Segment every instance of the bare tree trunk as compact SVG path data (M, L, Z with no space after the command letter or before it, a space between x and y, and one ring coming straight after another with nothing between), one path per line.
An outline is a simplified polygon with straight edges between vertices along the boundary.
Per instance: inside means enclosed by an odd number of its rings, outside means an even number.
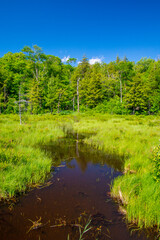
M135 107L133 107L133 116L135 113Z
M74 107L75 99L75 95L73 98L73 113L74 111Z
M35 73L34 74L36 79L37 85L37 93L39 105L40 108L42 108L42 103L41 94L39 90L39 84L40 74L37 66L35 66Z
M35 76L38 83L38 81L39 76L38 69L35 65Z
M120 79L119 77L120 81L120 100L122 104L122 85L121 72L120 75Z
M20 122L20 126L22 124L21 115L21 92L20 94L21 90L21 86L19 89L19 112Z
M79 84L80 78L78 78L77 81L77 107L79 113Z

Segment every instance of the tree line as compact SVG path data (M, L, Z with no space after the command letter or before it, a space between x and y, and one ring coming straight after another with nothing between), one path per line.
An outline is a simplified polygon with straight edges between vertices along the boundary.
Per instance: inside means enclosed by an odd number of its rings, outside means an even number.
M127 58L121 59L117 56L116 60L109 63L96 63L91 65L85 55L77 66L75 66L76 58L71 58L64 64L60 58L52 55L46 55L41 48L36 45L32 48L26 46L18 53L13 53L9 52L0 58L0 113L17 113L20 111L25 111L34 114L52 112L50 113L65 111L85 111L89 109L94 109L98 112L104 112L120 114L156 114L160 112L160 60L155 60L148 58L143 58L136 63L128 60Z

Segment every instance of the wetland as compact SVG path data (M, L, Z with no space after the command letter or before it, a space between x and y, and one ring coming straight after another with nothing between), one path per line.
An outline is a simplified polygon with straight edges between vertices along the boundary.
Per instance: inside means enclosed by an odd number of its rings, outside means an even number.
M150 149L158 143L159 133L159 118L131 117L113 117L106 115L89 116L85 115L59 116L30 116L23 125L18 126L18 116L1 116L1 133L0 144L1 148L0 155L1 159L0 186L1 205L0 210L0 235L2 240L39 239L73 240L82 239L116 239L158 239L159 219L159 184L154 179L154 174L150 171L154 166Z
M56 141L46 145L41 145L40 148L52 159L53 163L51 172L46 184L39 186L23 196L21 196L16 204L11 203L8 207L4 206L0 208L0 230L1 240L40 239L44 239L49 240L54 239L58 240L69 239L81 239L81 233L88 222L88 231L84 234L83 239L113 239L118 240L139 239L146 239L145 233L136 231L132 232L126 222L123 214L119 211L117 203L113 201L110 195L110 188L113 181L117 176L121 176L124 165L124 159L119 156L108 154L102 151L96 149L83 143L83 139L88 135L80 135L77 133L68 133L66 137L61 138Z

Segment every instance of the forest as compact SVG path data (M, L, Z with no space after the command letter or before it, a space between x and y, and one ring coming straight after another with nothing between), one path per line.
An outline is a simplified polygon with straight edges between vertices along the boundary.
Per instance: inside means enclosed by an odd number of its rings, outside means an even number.
M18 113L20 107L22 112L26 112L31 114L65 112L79 111L83 112L88 110L93 109L97 112L116 114L146 114L144 115L157 114L160 112L160 59L155 60L148 58L142 58L136 63L128 60L127 58L121 59L117 56L115 61L108 63L100 63L90 64L86 56L77 64L77 58L71 58L64 64L59 57L51 55L46 55L41 48L36 45L31 48L27 46L22 49L20 53L13 53L9 52L0 58L0 113Z
M120 233L123 229L126 239L132 239L130 234L137 230L138 234L134 239L159 239L160 233L160 148L159 140L160 136L160 59L154 60L150 58L142 58L137 62L129 61L125 56L123 60L117 56L115 61L108 63L99 63L91 64L85 55L80 62L75 58L69 58L65 63L57 56L45 54L41 48L36 45L31 48L27 46L18 53L6 53L0 60L0 197L0 203L8 204L7 214L4 214L4 219L0 219L0 233L3 239L13 239L14 229L22 229L20 233L15 232L15 239L21 239L28 235L32 239L36 236L40 239L44 236L43 231L37 235L36 227L43 229L48 226L46 233L47 239L76 239L82 239L83 234L86 234L84 239L122 239ZM22 202L23 209L17 212L18 201ZM116 212L116 216L108 215L111 209ZM103 209L96 210L103 204ZM23 193L25 197L18 200ZM13 223L13 231L9 230ZM44 213L47 205L48 211ZM22 210L24 215L19 215ZM10 220L6 219L12 215ZM29 220L33 225L28 224ZM94 201L90 204L90 199ZM142 238L144 233L146 238Z

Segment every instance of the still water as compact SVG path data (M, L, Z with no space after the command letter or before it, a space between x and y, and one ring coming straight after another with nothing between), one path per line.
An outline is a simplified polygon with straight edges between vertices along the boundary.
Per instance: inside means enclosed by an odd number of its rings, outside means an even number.
M88 223L88 230L81 238L89 240L95 239L102 240L106 239L119 240L147 239L146 235L142 232L135 231L131 234L129 227L125 222L125 217L118 210L118 205L110 198L110 186L114 178L120 175L123 168L123 159L115 155L108 155L101 151L96 150L83 143L84 136L80 136L77 134L69 134L68 137L60 139L56 142L45 146L41 146L41 149L53 159L53 165L51 174L48 178L48 182L43 186L34 189L25 195L21 196L18 203L0 207L0 240L75 240L79 240L86 225Z

